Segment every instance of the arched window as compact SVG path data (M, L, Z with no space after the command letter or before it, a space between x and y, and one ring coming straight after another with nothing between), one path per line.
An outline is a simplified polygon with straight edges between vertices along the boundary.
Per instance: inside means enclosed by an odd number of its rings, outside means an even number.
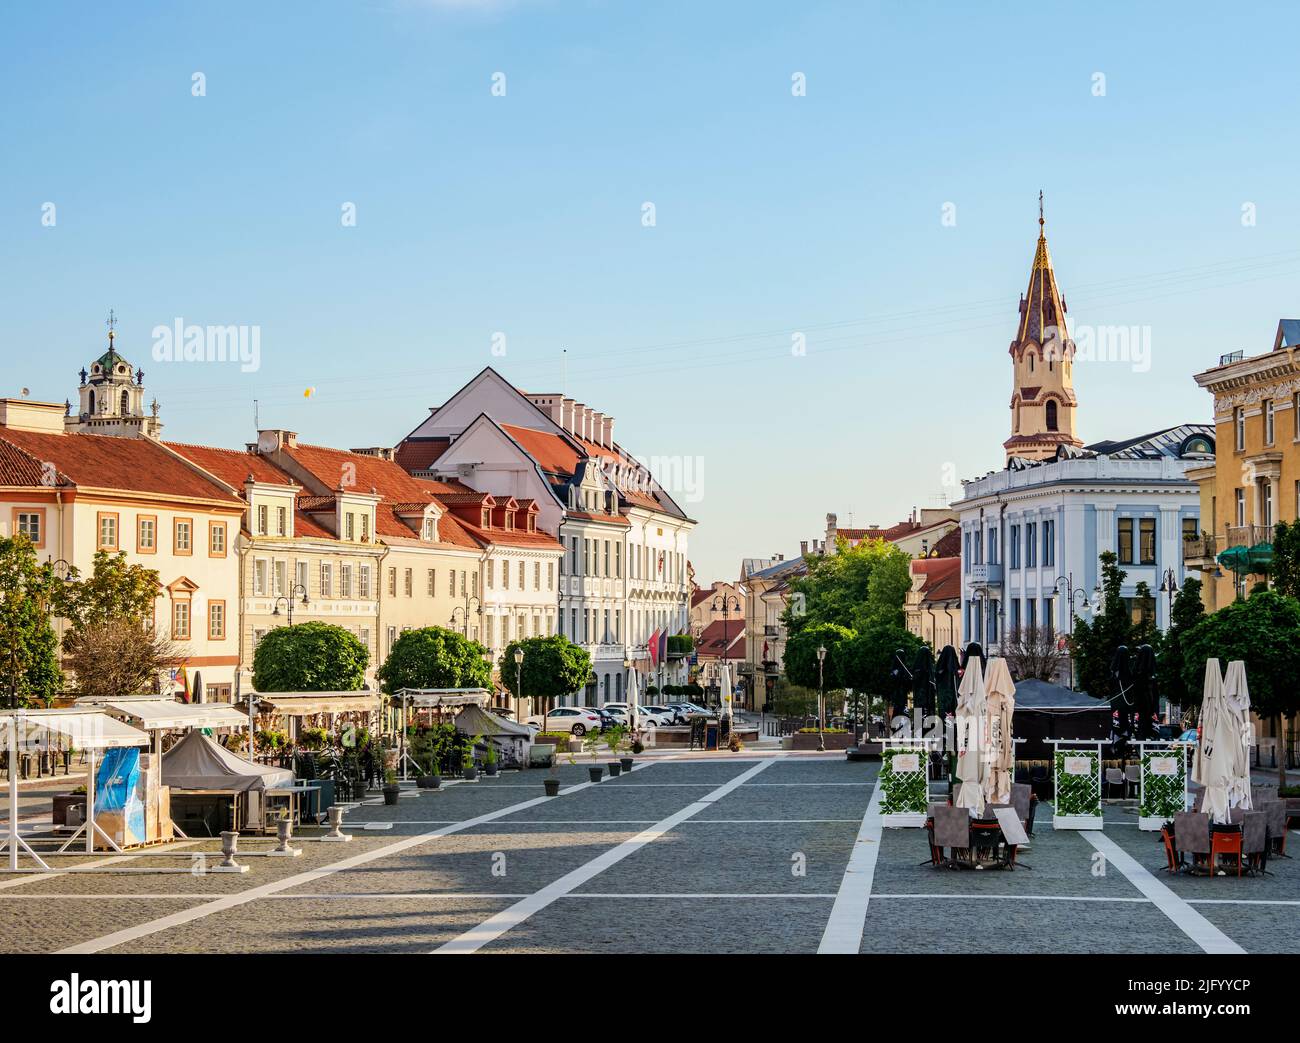
M120 414L124 416L129 415L129 398L127 390L122 390L120 398Z
M92 389L89 393L88 399L89 413L93 415L96 410L96 398L95 391Z
M1058 431L1058 414L1057 403L1053 400L1048 400L1046 404L1046 422L1048 431Z

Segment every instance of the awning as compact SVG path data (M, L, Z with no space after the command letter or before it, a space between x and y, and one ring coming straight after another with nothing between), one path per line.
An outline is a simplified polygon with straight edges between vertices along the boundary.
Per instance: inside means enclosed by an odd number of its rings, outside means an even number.
M140 722L140 727L148 731L193 728L247 727L248 717L228 704L184 704L169 700L122 700L106 702L105 705Z
M379 699L377 693L366 691L343 692L252 693L258 701L258 712L294 717L357 712L372 712L379 709Z
M69 709L57 710L21 710L0 712L0 736L3 740L2 748L9 748L10 732L17 720L17 740L19 747L49 745L53 735L69 739L73 748L78 750L146 746L150 744L149 735L109 716L104 712Z
M433 707L453 708L469 706L485 707L490 703L490 693L485 689L402 689L395 693L397 697L403 699L409 706L435 708Z

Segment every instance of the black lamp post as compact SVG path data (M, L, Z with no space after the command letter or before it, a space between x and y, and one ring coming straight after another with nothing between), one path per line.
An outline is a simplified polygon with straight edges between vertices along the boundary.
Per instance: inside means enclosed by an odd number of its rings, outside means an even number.
M450 625L454 628L456 624L457 613L463 613L464 621L464 636L469 639L469 624L470 608L471 602L477 603L476 613L481 617L482 613L481 603L476 595L466 595L464 606L455 606L450 621Z
M724 595L714 599L712 609L714 613L721 612L723 616L724 631L722 655L724 667L729 667L729 612L733 604L737 613L743 611L738 599L733 595ZM720 716L723 707L724 697L720 683L719 688L719 706ZM728 683L731 683L729 669L726 674Z
M513 656L516 665L517 679L515 694L516 703L515 712L515 717L518 722L521 710L522 682L522 663L524 659L524 652L522 648L517 646ZM546 721L544 720L543 730L545 730Z
M1168 612L1166 630L1172 623L1172 614L1175 596L1178 590L1177 580L1175 570L1171 567L1164 571L1159 592L1167 595L1168 603Z
M275 602L272 615L276 617L280 617L280 603L284 602L286 606L287 620L289 626L293 626L294 599L300 596L303 607L309 605L309 599L306 587L296 583L290 586L288 595L283 595L277 598Z
M1072 637L1076 605L1081 610L1090 605L1085 588L1074 586L1072 572L1066 575L1057 577L1055 588L1057 592L1066 594L1069 619L1069 625L1068 636ZM1074 689L1073 657L1072 650L1067 657L1069 666L1069 688ZM1099 585L1094 588L1094 602L1099 602L1101 594L1101 589ZM1084 600L1077 604L1075 599L1080 597ZM1060 590L1063 583L1066 589Z
M824 739L824 662L828 651L823 644L818 646L817 653L819 672L818 734L818 752L825 752Z

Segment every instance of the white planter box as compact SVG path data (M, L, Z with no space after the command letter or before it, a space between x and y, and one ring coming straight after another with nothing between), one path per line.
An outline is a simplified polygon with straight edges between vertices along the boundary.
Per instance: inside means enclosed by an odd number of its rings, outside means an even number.
M1091 829L1103 829L1103 820L1101 816L1076 815L1058 816L1054 815L1052 821L1054 829L1076 829L1080 830Z
M926 813L891 813L882 815L882 825L887 828L908 828L923 827L928 817Z

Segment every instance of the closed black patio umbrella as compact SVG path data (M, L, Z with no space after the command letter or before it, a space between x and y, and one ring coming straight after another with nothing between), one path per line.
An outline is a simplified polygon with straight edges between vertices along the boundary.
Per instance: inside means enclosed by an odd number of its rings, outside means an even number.
M936 692L933 656L928 646L922 646L917 652L912 666L913 706L921 711L923 715L931 715L935 712Z
M893 655L890 674L891 682L891 689L890 696L892 717L906 716L907 710L907 694L912 685L912 673L904 661L902 649L897 649Z
M1121 753L1132 733L1133 695L1134 675L1132 657L1126 645L1118 645L1113 654L1109 668L1115 687L1115 691L1111 698L1112 716L1111 739L1120 749Z
M943 716L951 715L955 713L961 668L959 654L954 646L948 644L940 651L934 671L934 682L938 715Z
M1146 741L1156 738L1155 727L1158 703L1155 673L1156 659L1152 645L1144 644L1138 647L1133 659L1133 703L1137 718L1136 727L1136 737L1138 741Z

